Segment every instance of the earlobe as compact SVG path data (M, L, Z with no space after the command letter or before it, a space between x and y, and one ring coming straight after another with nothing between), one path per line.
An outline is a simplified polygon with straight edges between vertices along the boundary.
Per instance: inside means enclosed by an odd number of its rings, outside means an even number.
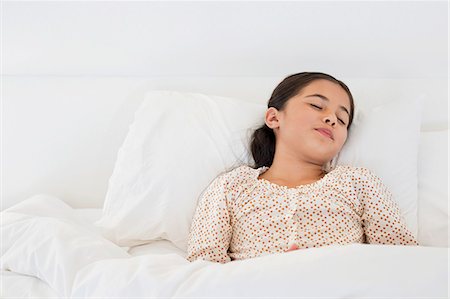
M278 112L277 108L271 107L266 111L265 118L265 122L268 127L272 129L275 129L279 127Z

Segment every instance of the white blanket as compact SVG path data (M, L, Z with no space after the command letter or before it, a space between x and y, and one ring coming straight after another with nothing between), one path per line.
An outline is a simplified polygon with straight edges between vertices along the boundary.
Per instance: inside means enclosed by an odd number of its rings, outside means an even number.
M36 196L2 212L2 226L1 269L37 277L46 282L59 296L72 297L267 297L320 297L343 298L378 297L435 297L448 298L448 248L358 244L329 246L269 255L247 260L235 261L224 265L204 261L188 262L179 251L152 253L132 256L126 250L103 238L94 226L77 215L73 209L58 199L47 196Z

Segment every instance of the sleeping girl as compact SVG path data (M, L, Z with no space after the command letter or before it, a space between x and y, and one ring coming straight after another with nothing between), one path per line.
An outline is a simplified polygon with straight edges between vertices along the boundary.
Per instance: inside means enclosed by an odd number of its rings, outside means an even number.
M405 245L418 245L417 241L409 230L398 206L389 191L378 176L367 168L342 165L336 165L336 158L346 141L354 113L353 97L348 87L342 82L327 74L315 72L305 72L287 76L273 91L265 115L265 123L253 133L250 146L255 164L251 166L244 165L219 176L210 184L200 198L191 226L188 242L188 261L202 259L221 263L287 251L332 245L358 243Z

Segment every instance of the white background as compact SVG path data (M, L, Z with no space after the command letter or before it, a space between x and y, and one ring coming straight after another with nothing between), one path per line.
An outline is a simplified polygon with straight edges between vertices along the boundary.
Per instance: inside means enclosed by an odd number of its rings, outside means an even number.
M211 2L123 2L119 1L41 2L2 1L2 210L36 193L54 194L75 207L101 207L118 149L145 91L154 88L174 89L209 93L265 103L276 84L289 74L305 71L323 71L345 81L351 87L357 102L372 105L424 93L428 96L424 111L423 131L448 127L448 3L444 1L304 2L243 2L239 1Z
M302 70L317 69L334 74L338 77L421 78L447 77L448 6L447 1L348 1L292 1L288 2L252 1L151 2L101 1L68 2L64 1L28 2L3 1L3 74L8 75L85 75L108 76L282 76Z

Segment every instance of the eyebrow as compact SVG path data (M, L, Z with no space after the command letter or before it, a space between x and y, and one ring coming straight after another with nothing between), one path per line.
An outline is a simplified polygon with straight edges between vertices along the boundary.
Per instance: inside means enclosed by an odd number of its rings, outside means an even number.
M326 97L320 94L311 94L313 95L309 95L305 97L318 97L325 101L329 102L330 100ZM344 106L340 106L339 108L344 111L350 116L350 114L348 110Z

